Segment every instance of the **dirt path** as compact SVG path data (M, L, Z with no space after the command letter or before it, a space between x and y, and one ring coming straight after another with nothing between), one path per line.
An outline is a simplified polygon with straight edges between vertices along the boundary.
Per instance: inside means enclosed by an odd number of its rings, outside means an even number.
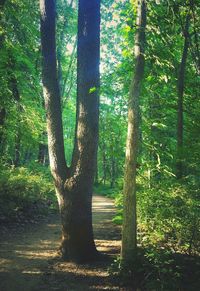
M113 283L108 273L108 268L110 265L110 261L99 262L91 265L83 265L79 266L61 261L57 255L57 251L60 239L60 221L58 215L51 215L47 220L42 222L42 224L28 227L26 226L24 230L20 230L0 237L0 291L15 291L58 290L62 291L85 290L120 290L116 283ZM119 252L120 244L120 229L111 222L115 212L113 201L105 197L95 196L93 200L93 218L95 242L98 250L108 254L112 258Z

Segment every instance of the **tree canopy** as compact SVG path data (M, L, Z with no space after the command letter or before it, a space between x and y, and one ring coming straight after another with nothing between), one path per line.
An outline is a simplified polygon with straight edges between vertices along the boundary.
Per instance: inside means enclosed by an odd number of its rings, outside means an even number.
M127 225L134 233L128 230L134 249L145 249L146 256L155 262L162 250L172 252L199 256L200 222L199 216L200 178L200 40L199 36L200 18L200 4L198 0L175 1L151 0L130 1L126 0L81 0L33 1L5 0L0 2L0 147L1 158L0 167L0 201L2 205L7 204L7 208L1 207L2 217L10 214L15 217L19 205L33 205L38 200L55 202L53 184L50 173L52 173L60 208L63 228L63 254L75 261L80 257L97 256L93 238L91 210L92 192L107 194L116 200L118 212L113 221L118 224ZM141 3L147 6L145 25L138 23L138 7ZM123 210L128 182L134 197ZM129 206L133 215L130 221L125 223ZM128 144L136 147L134 153L128 148ZM135 127L130 127L131 113ZM68 236L70 231L73 238L69 243ZM86 238L82 245L83 230ZM143 61L138 63L139 53ZM131 153L129 162L127 158L127 153ZM130 223L134 218L135 223L132 227ZM63 221L71 221L69 225ZM127 130L130 142L127 138Z

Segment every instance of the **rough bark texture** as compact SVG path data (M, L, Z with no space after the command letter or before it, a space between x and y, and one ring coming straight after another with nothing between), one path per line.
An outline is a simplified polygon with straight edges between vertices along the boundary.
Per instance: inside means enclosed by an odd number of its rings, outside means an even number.
M138 151L139 129L139 99L140 95L141 83L143 78L144 68L144 57L145 37L146 15L146 5L145 0L140 0L137 4L137 18L136 23L137 29L135 37L135 69L130 90L130 95L128 107L128 128L126 148L126 154L124 184L124 202L123 219L122 242L121 258L124 265L127 266L133 261L137 245L137 230L136 207L136 175L137 157Z
M63 209L63 223L65 222L63 230L63 252L73 247L74 251L73 258L77 255L82 261L89 260L96 256L96 251L93 239L92 222L92 214L91 210L93 185L95 170L95 162L97 153L99 104L99 38L100 16L100 0L91 1L79 0L78 25L77 68L77 118L75 144L71 169L71 177L66 181L65 188L67 192L67 196L71 196L68 202L72 204ZM71 238L67 238L70 231L72 234ZM70 208L71 213L67 210Z
M67 174L67 169L64 152L63 130L62 123L62 119L60 101L60 97L59 86L57 77L56 56L55 28L55 1L53 0L48 1L42 0L40 1L41 19L41 31L42 53L42 69L43 89L45 101L45 105L47 116L47 122L48 140L50 161L51 171L56 185L63 188Z
M190 14L186 15L186 20L184 32L184 44L181 61L179 70L178 79L177 91L178 95L178 101L177 122L177 159L176 166L177 172L176 174L178 179L181 179L183 175L183 102L184 88L185 78L186 64L189 46L189 32Z
M61 249L63 257L67 260L78 262L83 262L91 260L95 258L97 254L93 238L91 206L92 202L92 191L95 169L95 162L97 151L98 129L99 87L99 45L100 23L100 0L91 1L83 0L79 0L78 39L78 57L77 84L78 88L77 95L77 118L74 150L72 160L72 164L69 169L66 165L64 150L63 133L59 87L57 75L56 60L55 27L55 0L40 0L41 20L42 56L44 94L47 117L48 141L51 171L54 178L56 190L60 208L62 225L62 242Z

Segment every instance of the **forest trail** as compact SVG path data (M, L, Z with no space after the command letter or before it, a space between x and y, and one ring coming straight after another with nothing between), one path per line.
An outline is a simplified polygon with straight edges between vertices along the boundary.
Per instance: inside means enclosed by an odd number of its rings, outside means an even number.
M59 215L50 215L46 220L39 224L32 226L26 226L18 231L3 234L0 238L0 291L18 291L57 290L64 291L83 290L121 290L112 281L109 275L108 270L111 260L94 263L91 265L83 265L77 266L74 264L61 261L57 254L60 240L60 222ZM115 213L115 208L112 199L99 196L94 196L93 201L93 215L94 235L97 249L102 252L108 254L108 257L114 258L119 251L120 247L120 228L112 223L112 219Z

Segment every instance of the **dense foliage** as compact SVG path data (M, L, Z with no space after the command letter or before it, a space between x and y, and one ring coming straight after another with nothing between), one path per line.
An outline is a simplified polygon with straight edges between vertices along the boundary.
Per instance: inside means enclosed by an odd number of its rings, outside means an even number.
M148 0L145 67L141 101L141 127L137 182L138 232L138 242L158 268L165 255L177 252L190 255L199 255L200 247L200 220L199 216L200 204L200 133L200 42L199 38L200 14L200 4L198 0L178 1L173 0L163 1ZM52 198L53 188L48 176L48 162L44 104L41 83L41 57L38 1L26 1L8 0L1 7L0 18L0 140L1 166L0 185L1 219L15 216L17 212L29 209L40 200L44 203ZM135 31L135 1L115 0L104 1L102 2L101 55L101 96L99 146L95 186L95 192L109 195L115 198L119 211L114 221L120 224L122 220L122 195L127 117L127 105L131 76L134 68L133 57L133 43ZM57 0L57 45L58 75L61 91L66 159L70 162L73 147L75 123L76 65L77 1ZM183 139L181 148L177 146L178 134L178 101L179 96L178 87L180 68L186 36L188 39L189 47L187 55L184 78L182 135ZM177 179L177 168L181 164L183 168L181 178ZM186 18L189 17L189 31L185 31ZM159 290L173 290L177 284L173 285ZM171 268L162 268L167 272L172 272ZM149 290L162 287L154 285Z

